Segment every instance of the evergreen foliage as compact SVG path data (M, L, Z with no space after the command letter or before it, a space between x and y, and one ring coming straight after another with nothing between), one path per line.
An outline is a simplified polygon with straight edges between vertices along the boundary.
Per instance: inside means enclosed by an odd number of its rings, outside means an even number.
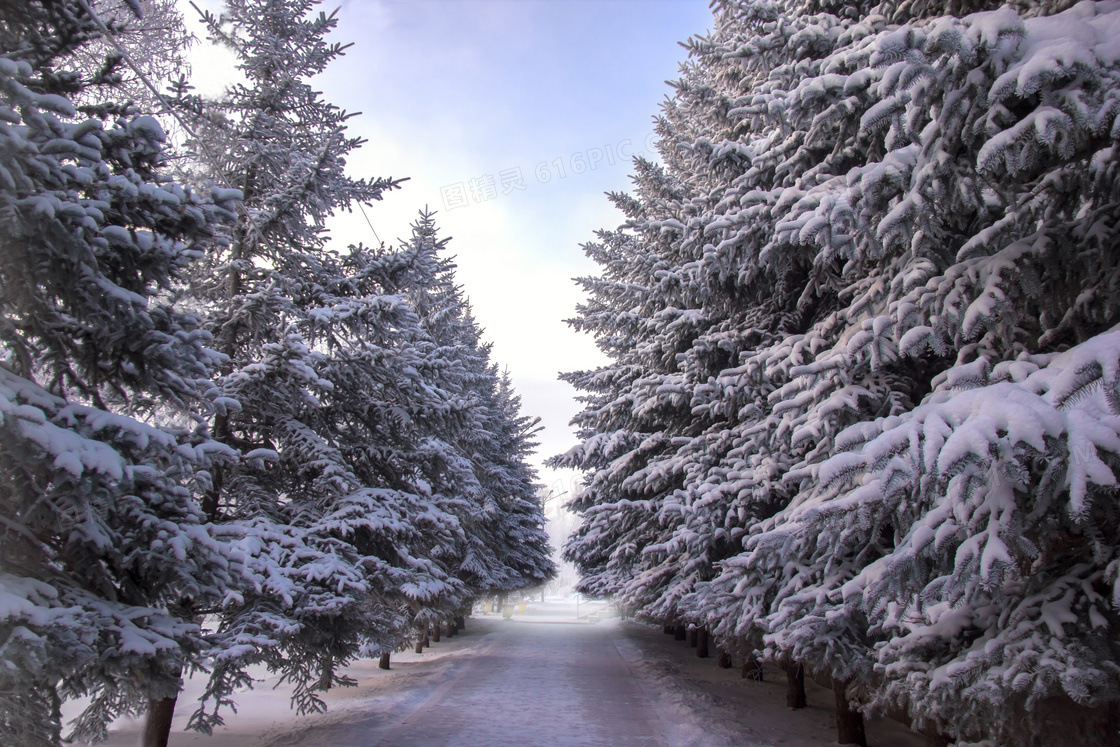
M178 691L181 674L204 646L192 609L219 598L239 572L222 542L210 533L192 496L207 485L207 454L221 449L199 426L212 403L209 377L218 360L197 317L168 302L167 290L218 239L219 224L232 218L234 192L215 190L210 196L172 182L163 174L164 132L150 115L83 118L71 102L87 83L66 65L69 53L96 35L95 25L75 1L61 0L5 7L0 46L0 466L0 667L0 742L43 746L61 739L60 705L63 698L91 698L74 731L77 737L98 738L112 717L142 712L149 699Z
M310 14L315 2L229 2L220 16L203 16L212 39L230 47L246 80L213 102L193 95L180 82L174 104L198 137L189 139L186 150L201 171L194 177L238 186L243 199L227 251L210 253L191 278L190 298L202 311L217 348L227 359L215 384L224 407L213 420L213 435L238 455L213 469L213 485L201 503L208 517L238 539L258 577L225 604L211 642L216 651L209 690L191 725L206 732L222 722L218 711L236 688L250 681L245 668L261 661L294 683L294 703L302 712L325 707L317 692L344 681L337 669L358 654L369 631L395 627L395 616L376 604L363 553L338 515L345 504L359 499L365 485L350 470L324 416L322 403L336 385L326 375L330 352L314 346L327 313L316 315L339 280L339 261L327 252L324 222L333 211L378 198L398 183L392 180L357 181L345 174L346 155L361 144L345 134L346 113L324 101L307 83L344 50L324 40L337 18ZM357 309L349 325L368 323L382 311L374 298L371 310Z
M157 86L165 81L181 78L189 73L187 50L194 39L187 31L175 0L86 0L113 36L111 42L100 35L74 50L67 60L68 67L81 74L93 90L88 94L78 93L74 99L79 108L112 106L118 109L133 105L137 110L159 117L165 128L174 131L175 123L169 116L164 103L140 76ZM134 70L125 59L121 50L138 69Z
M419 626L460 615L482 591L527 583L498 564L494 552L527 552L538 575L548 573L546 545L517 550L489 546L486 503L469 439L483 439L505 427L501 417L483 421L483 394L494 385L486 349L453 281L453 266L437 257L434 221L423 214L410 242L396 251L353 247L342 257L328 249L324 221L332 212L376 199L400 184L392 179L358 180L345 175L346 156L362 143L344 132L350 115L324 100L308 83L345 49L324 39L337 22L334 14L311 15L316 2L239 1L229 3L221 16L204 15L211 37L234 50L246 79L217 101L204 101L179 84L176 104L193 122L193 159L208 176L240 186L244 207L228 252L210 256L189 290L207 310L207 325L229 362L217 384L223 400L238 403L214 418L214 436L241 453L236 461L220 466L203 507L214 521L239 527L260 565L260 581L225 609L213 642L218 654L206 707L195 714L193 725L206 731L222 721L216 711L247 678L246 667L262 661L295 684L295 705L303 711L323 708L318 691L348 682L337 672L357 655L384 653L406 647ZM522 467L527 448L507 457Z
M61 702L89 696L74 736L98 739L116 716L173 708L184 676L203 671L210 682L189 726L209 733L259 663L290 681L299 710L323 710L322 690L350 682L340 669L356 657L403 649L421 626L467 613L476 596L540 583L553 573L528 456L534 445L510 385L492 363L429 214L422 214L411 240L395 250L357 246L341 254L329 249L325 221L333 212L377 199L399 181L347 177L346 158L362 142L345 134L349 114L324 101L307 83L344 50L325 41L337 18L312 12L315 2L235 0L221 16L204 16L212 36L236 51L246 80L216 101L202 100L179 80L170 98L191 137L176 155L191 189L165 177L166 134L141 97L128 104L116 57L79 0L5 4L0 33L0 210L4 239L0 246L0 465L8 479L0 490L0 742L56 746L62 737ZM129 24L106 17L109 34L126 34ZM166 6L129 0L129 12Z
M588 394L577 422L583 443L555 462L589 471L587 487L574 503L584 520L566 549L591 593L611 594L658 622L686 620L710 627L725 647L794 660L844 682L868 711L907 710L918 728L965 741L1044 744L1079 728L1086 744L1109 739L1105 723L1120 699L1120 652L1116 646L1116 514L1111 505L1120 444L1113 379L1117 365L1117 141L1120 8L1110 2L979 7L730 2L717 4L715 31L687 43L691 58L657 122L663 164L636 161L635 195L611 195L629 220L586 248L604 272L583 282L589 297L572 324L593 334L612 364L566 377Z

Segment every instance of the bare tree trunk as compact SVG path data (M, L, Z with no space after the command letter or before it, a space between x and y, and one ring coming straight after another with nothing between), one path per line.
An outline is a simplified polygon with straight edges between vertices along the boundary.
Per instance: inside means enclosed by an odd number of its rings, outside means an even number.
M455 616L455 622L458 631L465 630L465 618L462 616Z
M682 641L686 640L687 636L687 630L683 624L678 624L675 629L674 634L675 640Z
M720 650L718 656L717 667L724 669L728 669L733 666L732 657L727 652Z
M440 637L441 627L439 623L432 625L431 642L440 642Z
M761 665L758 661L753 652L751 652L745 657L742 669L741 678L759 682L764 681L764 674Z
M848 683L833 678L833 688L836 704L836 714L837 740L839 744L853 744L866 747L866 740L863 716L859 711L852 709L846 693Z
M699 628L697 632L697 652L696 654L698 658L708 658L709 654L709 635L706 628Z
M804 665L800 662L790 662L787 666L787 706L796 710L807 707L807 702L804 683Z
M381 653L379 661L379 665L378 665L380 669L389 670L390 668L390 653Z
M446 634L448 638L454 637L457 633L454 622L449 621L446 623L447 629Z
M422 653L427 637L427 631L426 626L418 628L414 649L414 653Z
M688 642L690 647L693 648L697 647L698 643L698 629L694 627L688 629Z
M177 698L172 697L161 699L149 699L149 707L141 742L141 747L167 747Z
M675 630L674 626L667 624L663 626L663 632L666 634L674 634Z

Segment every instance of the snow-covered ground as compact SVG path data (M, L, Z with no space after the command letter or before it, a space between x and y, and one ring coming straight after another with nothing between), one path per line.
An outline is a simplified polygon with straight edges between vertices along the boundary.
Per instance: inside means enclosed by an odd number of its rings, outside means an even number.
M784 706L785 685L775 672L762 684L740 679L739 669L717 669L715 658L697 659L694 650L651 627L607 616L591 623L602 603L583 603L577 619L575 602L556 599L530 605L507 621L494 612L469 618L465 632L434 644L422 654L394 654L391 671L378 670L376 661L358 661L348 672L360 684L328 693L329 712L304 718L290 711L287 690L266 678L256 689L238 696L238 713L228 716L226 725L210 738L183 731L192 698L202 683L190 682L182 699L169 746L244 747L412 747L446 745L576 745L690 747L834 744L831 692L807 683L810 708L793 713ZM923 741L899 725L888 721L868 723L869 744L875 747L920 747ZM138 743L140 723L124 722L111 734L110 747L132 747Z
M786 708L786 681L784 672L767 666L763 683L741 679L741 668L718 669L714 647L709 658L697 659L695 649L656 628L629 621L621 621L613 640L647 695L655 704L665 725L665 741L674 747L749 747L779 745L794 747L813 747L836 744L833 692L806 680L807 708L796 711ZM866 722L866 734L869 747L924 747L925 740L901 724L887 719L873 719Z

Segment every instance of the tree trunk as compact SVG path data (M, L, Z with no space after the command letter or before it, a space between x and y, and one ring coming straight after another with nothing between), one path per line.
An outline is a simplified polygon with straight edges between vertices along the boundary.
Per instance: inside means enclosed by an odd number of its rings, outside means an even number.
M220 517L219 512L220 498L222 489L224 468L219 464L213 464L210 466L211 478L211 488L202 496L201 508L208 521L213 522L219 521ZM215 418L222 417L226 417L224 415L220 415Z
M674 626L667 624L663 626L663 632L666 634L674 634L675 630Z
M427 637L427 631L425 626L418 629L415 643L414 652L418 654L423 652Z
M378 665L380 669L389 670L390 668L390 653L381 653L379 661L379 665Z
M674 634L675 640L682 641L686 640L687 634L687 630L683 624L679 624L675 627Z
M440 642L440 635L441 627L439 623L432 625L431 642Z
M796 710L807 707L807 702L804 681L804 665L800 662L790 662L787 666L787 706Z
M728 669L733 666L732 657L728 653L721 650L718 654L717 667L724 669Z
M698 658L708 658L709 654L709 635L706 628L700 628L697 632L697 650L696 654Z
M141 747L167 747L177 698L173 697L161 699L149 699L149 710L145 722L141 743Z
M447 630L446 634L448 638L454 637L457 632L453 621L449 621L445 624L447 625Z
M698 628L693 627L688 630L688 640L690 648L696 648L698 644Z
M846 693L848 683L833 678L833 688L836 704L836 716L837 740L839 744L853 744L866 747L866 740L863 717L860 712L852 709Z
M763 669L752 651L745 657L742 669L741 678L759 682L764 681Z
M458 631L465 630L465 620L464 616L455 616L455 622Z

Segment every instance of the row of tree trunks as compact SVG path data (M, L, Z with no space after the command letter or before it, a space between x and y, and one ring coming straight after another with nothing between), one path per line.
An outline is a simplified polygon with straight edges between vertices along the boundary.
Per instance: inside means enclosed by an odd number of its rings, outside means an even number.
M430 647L430 642L440 642L440 623L430 626L431 634L429 638L429 626L422 626L418 629L418 633L414 647L414 653L422 653L425 647ZM453 637L461 630L465 630L465 616L456 616L453 621L447 621L447 637ZM379 662L379 669L389 669L390 655L386 653L382 653Z
M838 743L844 745L852 744L866 747L866 736L863 716L852 704L847 695L849 682L832 679L829 683L834 694ZM807 699L805 687L805 668L802 662L794 661L787 664L787 706L795 710L807 708ZM672 625L663 625L663 633L668 634L673 633L676 640L687 640L690 646L696 648L698 658L708 658L710 637L706 628L700 627L687 628L682 624ZM760 682L764 680L763 667L752 651L745 657L742 668L742 678ZM732 657L724 651L719 651L717 665L721 668L731 668ZM936 743L931 739L931 747Z
M838 744L867 746L863 715L854 708L847 696L848 682L832 679L830 683L835 699L837 738ZM796 661L787 665L787 706L795 710L807 708L807 699L805 687L805 669L802 662ZM709 633L705 627L687 629L682 625L672 626L666 625L662 628L665 634L674 633L677 640L688 640L691 647L695 647L699 658L709 657ZM764 681L764 669L753 652L745 657L742 667L742 678L760 682ZM731 656L723 651L719 651L717 665L721 668L730 668L733 664ZM931 747L937 744L936 739L930 739Z
M465 616L458 616L444 624L437 623L430 626L420 626L414 648L414 653L422 653L425 647L430 647L432 642L440 642L442 629L446 624L446 637L450 638L465 630ZM388 656L383 654L383 660ZM388 668L388 665L381 668Z
M687 640L690 647L697 649L697 658L709 658L709 635L706 628L688 627L682 624L672 625L665 624L662 629L665 634L674 634L676 640Z
M867 747L863 714L853 707L846 693L851 682L827 677L813 677L821 686L830 686L834 694L835 702L835 714L837 733L837 743L844 745L857 745ZM792 662L787 668L787 704L794 709L807 707L804 686L805 668L801 662Z

